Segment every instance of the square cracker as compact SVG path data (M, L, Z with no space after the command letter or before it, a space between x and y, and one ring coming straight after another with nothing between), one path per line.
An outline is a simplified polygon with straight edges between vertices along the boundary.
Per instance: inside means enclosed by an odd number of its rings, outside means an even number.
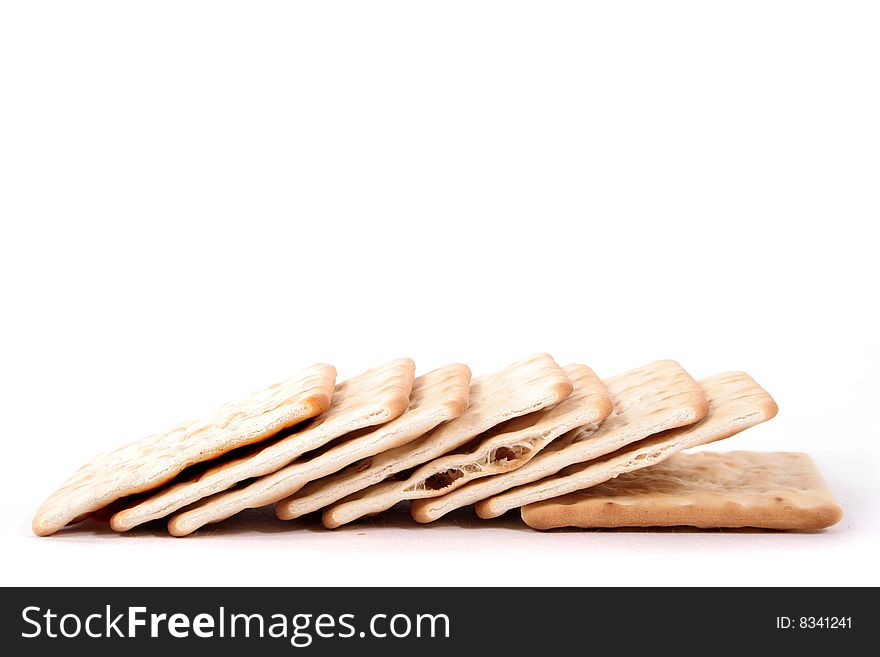
M702 528L726 528L749 527L783 530L813 530L828 527L838 522L843 515L810 457L801 453L762 453L741 451L725 453L704 452L678 455L642 471L623 474L616 479L579 492L528 505L522 509L522 517L529 526L540 529L568 526L588 528L671 526L692 526Z
M563 369L547 354L539 354L513 364L500 371L474 379L471 386L469 408L463 415L435 429L424 436L402 447L382 453L365 462L359 463L329 478L322 484L346 491L349 497L326 509L323 515L323 522L328 528L337 527L362 515L357 504L349 504L357 493L394 475L422 464L461 447L478 435L501 423L560 402L572 393L573 385ZM276 504L276 514L283 519L287 516L288 499Z
M536 482L509 490L480 504L493 505L493 510L512 508L590 487L627 472L637 470L659 462L682 450L726 438L750 427L773 418L777 412L777 405L770 395L744 372L731 372L714 375L699 382L709 400L709 412L703 420L693 425L665 431L593 460L568 466L556 474Z
M333 473L357 461L410 442L440 424L462 414L468 406L470 371L465 365L453 364L431 372L416 379L411 392L408 409L396 419L377 427L359 431L328 444L309 458L292 463L243 487L205 499L171 518L168 524L169 530L175 536L187 535L205 524L222 520L245 509L269 504L299 489L308 482Z
M555 440L528 463L516 470L472 482L435 500L436 513L445 508L451 509L478 502L513 487L535 481L552 474L573 463L590 460L663 430L693 423L703 418L708 410L708 403L702 389L680 365L669 360L653 362L643 367L614 376L604 381L614 406L612 414L598 427L587 426L571 431Z
M122 497L150 490L164 484L190 465L213 458L241 446L258 442L298 423L318 415L329 407L337 371L330 365L317 364L301 371L293 377L257 392L240 401L228 403L201 419L184 422L166 432L152 435L99 455L71 476L47 499L36 513L32 525L34 533L41 536L49 535Z
M525 415L495 427L474 439L463 452L445 455L420 467L406 480L390 482L374 488L375 492L385 496L382 506L405 499L412 499L411 516L420 523L431 522L446 513L436 514L431 505L434 499L475 479L514 470L525 464L554 439L574 428L602 422L612 411L611 398L604 386L591 369L583 365L573 364L563 368L575 386L572 395L552 407Z
M175 481L146 499L139 500L114 514L109 522L115 531L126 531L142 523L164 517L192 503L228 489L242 481L274 472L287 465L303 454L347 433L386 422L399 416L407 407L412 386L415 366L411 359L403 358L393 360L351 378L337 385L329 408L301 429L272 441L260 444L245 454L231 454L200 474Z

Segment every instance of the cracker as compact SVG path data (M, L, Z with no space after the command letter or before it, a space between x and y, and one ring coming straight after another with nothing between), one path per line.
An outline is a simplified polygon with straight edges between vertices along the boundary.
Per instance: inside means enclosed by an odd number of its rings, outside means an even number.
M142 523L164 517L192 503L228 489L242 481L274 472L287 465L306 452L319 447L338 437L354 431L386 422L399 416L408 406L415 366L411 358L396 359L351 378L337 385L329 408L304 427L278 439L261 444L244 454L232 454L209 469L197 475L173 482L150 497L138 501L114 514L109 522L115 531L126 531Z
M384 450L398 447L424 434L439 424L462 414L468 406L470 371L465 365L454 364L439 369L415 379L407 411L390 422L368 430L362 430L327 445L309 458L289 465L240 488L203 500L169 520L169 531L175 536L183 536L210 522L217 522L248 508L269 504L297 490L310 481L333 473L359 460L368 458Z
M676 455L663 462L641 471L624 473L616 479L585 490L525 506L521 516L532 528L541 529L569 526L586 528L683 526L706 528L727 528L750 527L781 530L815 530L835 525L843 516L810 456L800 453L762 453L741 451L725 453L704 452Z
M152 435L99 455L72 475L43 504L37 512L32 524L33 532L44 537L120 498L153 489L167 482L190 465L216 457L233 449L260 441L298 423L318 415L328 408L333 393L336 371L331 365L317 364L301 371L292 378L259 391L240 401L228 403L202 419L184 422L166 432Z
M495 373L474 379L471 386L470 407L464 414L405 446L379 454L367 463L359 463L328 479L327 485L355 494L396 474L415 467L461 447L478 435L501 423L560 402L573 392L573 384L565 373L548 354L540 354L513 364ZM350 499L346 498L339 503L326 509L323 515L323 523L329 528L336 527L360 516L356 505L348 505ZM283 519L285 515L285 501L276 506L276 514Z
M660 433L593 460L572 465L545 479L506 491L486 502L496 508L512 508L596 485L623 473L640 469L655 464L682 450L726 438L747 428L770 419L776 415L777 405L770 395L744 372L733 372L714 375L699 382L709 401L709 412L703 420L696 424Z
M478 502L513 487L535 481L552 474L573 463L590 460L663 430L693 423L703 418L708 411L708 403L704 393L697 383L675 361L658 361L613 377L604 382L614 405L614 412L598 427L585 427L571 431L555 440L527 464L517 470L472 482L436 500L435 513Z
M394 482L399 500L412 499L411 514L416 521L424 523L433 521L441 516L434 514L432 504L435 499L475 479L514 470L525 464L554 439L572 429L589 424L595 425L603 421L612 411L611 398L604 386L591 369L583 365L572 364L563 368L575 386L572 395L553 407L525 415L495 427L477 437L462 453L448 454L420 467L405 481Z

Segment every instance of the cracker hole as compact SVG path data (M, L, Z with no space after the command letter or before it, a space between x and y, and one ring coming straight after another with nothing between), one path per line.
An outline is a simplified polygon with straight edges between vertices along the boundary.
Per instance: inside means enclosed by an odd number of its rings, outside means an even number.
M490 459L491 463L512 462L521 459L525 456L529 455L532 450L530 445L515 445L511 447L505 446L497 448L493 453Z
M650 453L640 453L633 459L632 463L648 460L655 460L659 459L663 454L659 451L655 451Z
M492 461L513 460L517 457L516 451L512 448L504 446L495 450L495 451L492 457Z
M463 472L460 469L452 468L439 473L434 474L426 479L424 485L425 489L432 490L441 490L449 486L455 481L464 476Z

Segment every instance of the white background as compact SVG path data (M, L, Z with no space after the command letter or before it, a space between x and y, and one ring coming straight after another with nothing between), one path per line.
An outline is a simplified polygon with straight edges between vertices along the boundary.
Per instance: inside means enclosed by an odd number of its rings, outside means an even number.
M707 584L880 584L878 494L878 243L872 232L880 216L880 9L871 2L473 2L197 3L175 2L4 3L0 12L0 161L3 448L3 584ZM326 533L313 523L283 524L259 510L187 539L164 538L161 526L121 537L92 527L38 540L28 529L35 508L66 476L100 450L163 428L320 360L334 363L342 379L394 356L412 356L422 371L460 360L482 374L537 351L551 351L560 363L584 361L604 377L661 358L676 358L696 376L745 368L777 398L779 418L718 446L725 449L804 450L814 455L847 515L838 526L820 534L583 532L539 533L523 528L515 516L479 523L467 512L431 527L415 527L403 514Z

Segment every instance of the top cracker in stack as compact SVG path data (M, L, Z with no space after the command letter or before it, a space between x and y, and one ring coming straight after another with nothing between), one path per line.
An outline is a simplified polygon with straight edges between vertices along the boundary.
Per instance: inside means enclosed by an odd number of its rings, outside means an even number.
M35 533L42 536L49 535L120 498L153 489L165 483L189 466L215 457L239 447L261 441L289 427L322 413L330 405L336 373L331 365L317 364L303 370L292 378L259 391L240 401L226 404L202 419L184 422L166 432L152 435L100 455L74 473L39 509L31 525Z

